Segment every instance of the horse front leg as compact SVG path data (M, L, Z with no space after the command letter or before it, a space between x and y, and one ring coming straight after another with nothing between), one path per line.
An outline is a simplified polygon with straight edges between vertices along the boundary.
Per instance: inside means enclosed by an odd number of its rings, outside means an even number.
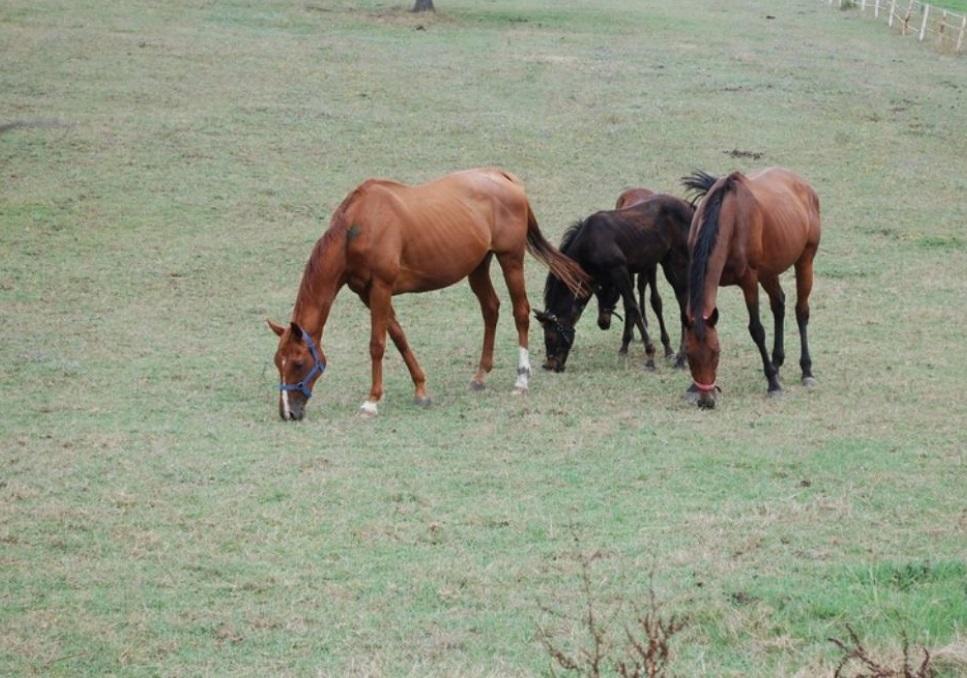
M634 336L634 319L627 313L624 314L622 341L619 351L619 355L627 355L630 344Z
M519 252L499 254L498 258L513 306L513 313L518 334L518 343L519 347L517 373L514 390L514 394L523 394L528 391L531 368L529 360L528 341L530 307L527 297L523 269L523 249Z
M655 353L655 347L649 336L638 306L636 302L630 273L625 265L619 265L611 268L612 281L616 286L620 293L624 303L626 319L632 319L633 323L637 325L642 337L646 352L646 368L651 370L655 369L654 357Z
M763 287L769 296L770 304L774 319L774 337L772 357L772 363L777 370L782 367L784 360L784 328L785 296L777 276L760 281Z
M370 351L372 366L372 385L368 399L360 406L360 414L371 416L376 416L378 412L378 403L383 395L382 362L385 351L386 334L392 318L391 295L391 287L380 281L374 281L370 288L367 301L371 314L371 328Z
M664 349L664 355L667 359L675 354L671 346L670 337L667 331L663 316L663 307L662 300L657 288L656 279L657 267L653 266L648 269L648 282L651 288L650 297L650 302L659 322L660 332L660 339Z
M687 258L672 257L661 264L666 279L672 287L679 307L681 329L679 347L674 366L679 369L684 369L686 365L685 343L687 322L687 272L688 262Z
M763 370L768 382L768 391L770 395L778 394L782 391L778 378L778 371L772 363L767 351L765 341L766 337L764 328L761 322L758 305L758 282L755 273L746 276L740 284L742 288L749 316L749 332L759 351L763 365Z
M645 295L646 286L650 280L642 273L638 273L637 279L638 306L641 313L642 322L645 328L648 328L647 314L646 316Z

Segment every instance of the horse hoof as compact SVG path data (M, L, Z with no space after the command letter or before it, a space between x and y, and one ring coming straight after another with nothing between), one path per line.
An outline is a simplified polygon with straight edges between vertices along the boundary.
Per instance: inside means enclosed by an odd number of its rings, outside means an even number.
M627 356L628 352L628 348L626 347L623 347L619 348L618 354L622 356Z
M512 395L519 396L525 396L528 392L528 388L524 387L515 387L512 392Z
M817 380L812 377L803 377L802 381L802 385L808 389L815 388L818 384Z
M358 411L359 416L366 418L374 418L378 415L377 403L369 401L365 401L360 407Z
M470 382L470 389L477 392L485 390L486 386L485 383L475 379Z
M777 398L781 398L783 394L783 389L779 388L769 390L767 394L769 398L775 399Z
M676 357L676 355L674 351L670 349L666 349L664 355L665 359L670 359Z
M645 364L645 366L644 366L647 371L652 372L656 371L656 366L653 360L648 360Z
M673 368L683 370L687 367L686 359L680 357L676 359L676 361Z
M422 397L414 397L414 404L418 406L426 408L430 407L432 403L432 399L428 396Z

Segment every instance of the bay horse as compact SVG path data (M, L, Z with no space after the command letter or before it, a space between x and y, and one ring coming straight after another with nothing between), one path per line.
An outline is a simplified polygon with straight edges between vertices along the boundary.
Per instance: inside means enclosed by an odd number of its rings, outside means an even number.
M670 341L664 322L662 312L662 300L657 288L657 267L651 266L644 272L633 274L638 294L638 302L643 325L647 328L648 324L645 302L645 291L649 285L651 290L650 301L659 321L661 339L667 355L671 352ZM653 190L645 187L635 187L624 190L618 197L614 209L618 210L638 204L656 194ZM598 324L601 329L609 329L614 306L607 308L599 304L599 311ZM619 352L623 354L627 352L628 343L623 343Z
M626 209L598 212L575 224L566 231L560 246L561 251L578 263L591 278L592 288L603 308L613 308L619 299L624 302L625 326L621 351L626 352L635 325L641 333L646 352L646 367L653 369L655 348L644 325L634 294L631 275L661 265L666 278L674 289L683 322L686 302L688 257L687 237L693 209L689 203L670 195L658 194ZM544 369L563 372L575 335L575 326L592 293L589 289L583 296L577 295L551 271L547 278L544 293L545 309L534 314L543 326L546 352ZM684 353L679 351L677 365L684 367ZM670 346L666 344L666 356L675 355Z
M742 289L749 316L748 329L760 353L770 395L781 392L778 371L784 362L783 329L785 298L778 276L790 267L795 266L797 292L796 315L801 341L802 384L808 387L815 385L808 346L809 297L813 282L813 262L820 240L821 231L818 196L806 181L787 169L774 167L747 176L737 171L721 179L699 171L683 179L683 184L703 199L693 218L689 235L690 264L688 309L686 315L686 351L693 380L688 392L702 408L714 408L716 399L716 374L720 351L716 328L718 317L716 298L718 286L737 285ZM774 344L771 359L766 350L765 331L759 317L758 284L768 293L775 324Z
M301 419L315 383L327 366L321 338L334 298L346 284L371 311L370 353L372 364L372 386L359 412L374 417L383 394L382 365L387 331L401 354L415 386L415 403L429 405L425 377L392 307L392 295L437 290L466 278L478 299L484 322L483 346L479 365L470 386L482 390L486 374L491 372L499 301L489 277L491 258L497 257L512 301L519 346L515 393L527 392L530 372L528 337L530 309L525 289L523 265L525 249L545 264L574 292L582 295L589 279L576 263L556 250L542 235L520 181L514 175L494 167L460 171L421 185L408 185L385 179L368 179L349 194L333 214L329 227L315 245L303 273L289 326L266 321L279 340L274 360L280 375L279 414L285 420Z

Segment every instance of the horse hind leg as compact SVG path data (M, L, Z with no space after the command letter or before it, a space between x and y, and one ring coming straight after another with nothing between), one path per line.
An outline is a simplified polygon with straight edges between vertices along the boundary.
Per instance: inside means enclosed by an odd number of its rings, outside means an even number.
M802 385L812 388L817 383L812 373L812 362L808 347L807 334L807 328L810 316L809 299L813 282L813 258L815 254L814 248L805 253L796 264L797 301L796 306L796 316L801 342L801 355L800 364L802 371Z
M518 336L518 344L519 348L517 374L514 391L517 395L528 392L531 369L529 360L528 341L530 306L526 295L526 291L523 268L523 250L516 252L498 254L498 258L513 306L513 313Z
M432 403L426 391L426 376L416 359L415 355L409 345L404 332L396 317L394 312L391 316L388 328L390 336L401 355L407 367L413 381L415 389L414 401L417 405L428 406Z
M492 369L496 326L498 321L500 303L491 281L489 270L492 254L488 253L486 257L468 277L469 283L479 302L484 323L484 336L482 350L478 368L470 383L472 390L481 390L485 388L485 377Z

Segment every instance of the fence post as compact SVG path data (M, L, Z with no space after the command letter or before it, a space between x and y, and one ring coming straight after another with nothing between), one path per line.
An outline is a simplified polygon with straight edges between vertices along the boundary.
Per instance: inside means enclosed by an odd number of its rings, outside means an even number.
M923 4L923 17L919 35L919 42L924 40L928 17L930 8L930 4Z
M895 10L896 0L891 0L891 3L889 13L888 25L891 29L893 27Z
M942 46L943 44L947 18L948 11L944 9L941 19L938 31L938 44Z
M878 20L879 12L879 0L874 0L874 18Z
M861 11L865 13L866 4L866 0L861 0Z
M967 14L962 19L961 27L955 51L959 52L963 43L965 31L965 28L967 28Z

